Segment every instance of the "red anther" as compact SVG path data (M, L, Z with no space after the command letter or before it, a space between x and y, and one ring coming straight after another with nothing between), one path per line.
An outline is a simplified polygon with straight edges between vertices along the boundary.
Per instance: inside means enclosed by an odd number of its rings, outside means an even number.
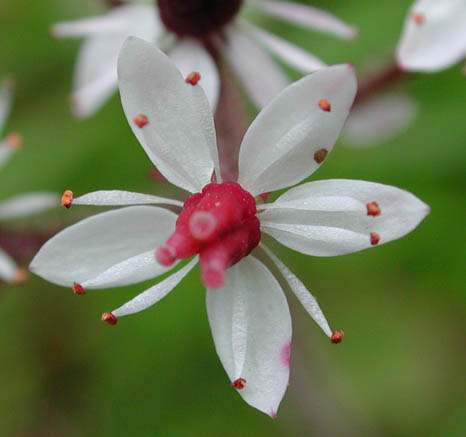
M133 122L140 128L142 128L146 125L147 125L149 121L146 115L142 114L140 114L133 118Z
M381 210L377 202L373 201L366 204L367 211L367 215L371 216L375 216L373 217L380 215L381 211Z
M326 99L320 99L318 102L319 107L324 111L329 112L331 111L331 106L330 102Z
M5 137L6 143L12 150L18 150L22 145L22 138L20 134L18 133L12 133L8 135Z
M112 326L117 324L117 319L115 315L109 312L106 312L102 314L101 319L103 321L107 323Z
M225 279L225 272L227 268L232 266L251 253L251 252L259 243L261 237L260 224L259 220L255 216L248 219L238 227L227 234L223 235L214 242L205 246L200 252L200 264L202 275L202 283L209 289L221 287L224 283Z
M11 283L18 285L22 284L26 281L27 277L27 273L25 270L21 269L17 269L13 276L11 280Z
M185 82L191 85L197 85L197 84L201 78L201 75L197 72L192 72L186 77Z
M370 241L371 245L377 245L379 243L380 239L380 238L379 234L375 232L371 232L370 235Z
M73 193L71 190L66 190L63 194L61 200L61 205L66 208L68 209L71 207L73 199L74 194Z
M420 25L424 23L425 19L425 18L422 14L418 13L413 13L412 16L413 21L417 24Z
M324 148L320 149L314 153L314 159L316 163L320 164L324 161L328 154L328 150Z
M243 378L239 378L237 379L231 383L231 386L236 389L238 390L243 389L247 381Z
M332 343L336 344L341 343L345 334L344 331L340 330L337 330L332 333L331 339L330 339Z
M263 193L259 195L260 198L265 202L266 202L271 193L269 192L265 192L267 193Z
M82 286L79 283L73 282L73 287L72 285L73 292L77 295L84 295L86 292Z

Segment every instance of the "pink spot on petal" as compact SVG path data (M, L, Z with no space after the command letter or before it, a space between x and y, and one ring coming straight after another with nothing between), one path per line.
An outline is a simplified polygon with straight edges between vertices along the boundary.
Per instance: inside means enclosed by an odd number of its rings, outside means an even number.
M195 239L203 241L208 239L212 235L216 228L217 222L216 218L212 213L205 211L197 211L192 214L189 223L189 227L192 235Z
M291 353L291 343L292 342L288 343L282 348L281 353L281 359L283 364L287 367L291 366L290 365Z

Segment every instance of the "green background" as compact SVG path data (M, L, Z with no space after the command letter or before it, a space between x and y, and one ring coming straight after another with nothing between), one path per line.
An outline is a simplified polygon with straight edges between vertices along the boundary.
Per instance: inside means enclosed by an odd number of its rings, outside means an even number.
M403 239L375 249L335 258L310 258L275 245L283 259L317 297L333 329L344 329L347 334L342 345L332 345L290 294L294 333L290 385L275 421L245 404L230 385L214 349L206 317L203 288L196 269L174 292L147 311L123 319L112 329L99 320L101 313L115 308L144 289L146 284L87 293L83 298L31 275L26 285L0 287L0 435L79 436L83 435L240 436L412 435L453 436L466 434L464 391L465 348L464 335L464 244L465 80L460 65L438 74L418 75L401 85L419 104L419 116L401 136L372 148L354 149L339 142L325 164L311 179L342 178L364 179L395 185L411 191L431 206L432 212L417 230ZM20 131L25 145L1 172L0 198L32 190L62 191L71 187L77 194L99 189L122 189L181 196L181 192L146 177L151 164L129 129L116 94L92 119L77 122L71 116L67 102L79 40L54 40L47 31L51 23L93 14L102 9L88 0L0 0L0 77L11 72L17 79L17 92L7 131ZM390 62L410 0L319 1L311 2L360 27L359 39L348 41L263 20L267 26L330 63L353 62L359 72L379 61ZM84 207L52 212L25 222L1 224L1 229L18 232L28 228L47 235L91 212Z

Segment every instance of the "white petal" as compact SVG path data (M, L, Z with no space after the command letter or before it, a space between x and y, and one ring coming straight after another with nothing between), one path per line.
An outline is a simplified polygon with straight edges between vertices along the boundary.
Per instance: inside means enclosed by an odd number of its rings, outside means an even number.
M94 35L108 35L114 33L121 33L125 31L127 26L127 20L120 16L120 14L115 15L115 10L111 10L110 13L100 16L91 17L73 21L60 22L52 25L51 30L52 35L59 38L64 37L80 37Z
M260 1L252 2L252 6L257 7L270 15L275 17L303 27L329 33L347 39L357 36L357 29L353 26L348 25L340 19L329 13L320 9L305 5L291 2L273 1Z
M155 249L160 245L165 242L174 230L177 216L173 213L165 209L152 206L134 206L105 212L85 219L63 230L47 242L40 250L31 263L30 270L34 273L53 283L65 286L70 286L75 282L81 284L96 277L112 267L123 262L128 259Z
M320 165L315 158L315 153L323 149L330 152L338 137L351 107L356 91L356 80L353 67L349 65L339 65L325 68L305 77L291 85L280 94L265 108L261 112L248 129L241 146L239 158L239 182L243 187L254 195L275 190L296 184L314 172ZM318 104L324 99L330 103L331 111L325 111Z
M0 279L7 282L11 282L13 280L18 268L13 260L7 253L0 249Z
M0 141L0 167L2 167L9 159L14 152L14 149L8 144L6 140L2 141Z
M2 81L0 88L0 133L1 135L4 125L5 125L11 108L12 102L14 83L11 78L7 78Z
M112 314L119 317L139 312L155 304L164 297L177 286L182 279L187 275L198 262L198 257L196 257L178 271L134 298L116 310L112 311Z
M204 113L208 107L207 100L200 87L187 84L174 63L156 47L137 38L130 37L126 41L120 53L118 64L120 93L124 110L135 135L154 164L171 183L192 192L200 191L204 185L210 182L214 166L211 151L216 149L212 115ZM148 118L148 123L141 129L132 120L142 113ZM204 105L198 105L201 99L205 99Z
M264 48L274 55L281 59L286 63L299 70L306 73L312 72L326 66L321 60L299 47L292 44L287 41L261 29L243 20L238 20L238 23L242 31L246 32L251 37L261 44Z
M283 276L294 293L305 309L313 319L321 328L328 337L331 337L332 332L324 315L317 301L314 297L300 280L271 250L261 243L261 247L267 254L275 264L280 272Z
M259 46L251 39L237 31L232 30L228 35L227 41L223 47L223 51L226 56L228 61L241 81L249 96L256 106L260 108L267 104L280 92L289 84L289 80L274 60L263 48Z
M365 181L336 179L312 182L291 189L277 199L273 206L260 214L261 229L274 237L283 244L302 253L317 256L331 256L349 253L372 247L370 234L374 232L379 235L381 244L400 238L413 230L429 212L429 207L409 192L390 186ZM381 211L379 216L367 215L367 204L376 201Z
M183 203L179 201L147 194L116 190L102 190L100 191L92 192L73 199L73 204L82 205L110 206L134 205L139 204L165 204L170 205L183 206Z
M122 286L144 281L148 279L157 277L172 269L175 266L165 267L154 261L154 248L148 251L134 256L112 266L97 276L80 284L85 289L107 288L113 286Z
M223 288L207 291L207 308L209 321L217 352L231 381L240 377L246 380L244 388L237 391L248 404L275 418L280 403L288 385L289 375L289 357L292 331L290 314L286 300L279 284L267 268L255 258L248 256L227 271L227 280Z
M466 52L466 2L462 0L418 0L412 5L406 19L403 33L397 48L397 60L400 67L409 71L425 71L429 72L436 71L446 68L464 59Z
M213 112L216 109L220 90L220 80L216 65L213 59L204 47L192 40L186 39L178 40L178 42L174 49L169 52L169 56L177 66L185 79L191 72L196 72L200 73L201 78L199 82L205 93Z
M39 192L35 193L28 193L19 195L5 200L0 203L0 219L9 219L29 216L60 205L60 198L56 193L44 192Z
M117 61L119 51L127 36L134 35L153 42L161 30L161 26L152 7L143 5L126 5L112 10L105 16L126 21L126 26L120 33L112 32L100 35L93 35L87 39L81 47L75 67L72 100L74 114L78 117L87 117L96 111L110 96L117 88Z
M343 129L343 140L348 142L355 147L363 147L371 145L375 143L386 141L400 134L412 123L416 116L418 111L418 106L414 100L410 97L398 94L388 93L389 94L377 95L370 99L357 104L353 107Z

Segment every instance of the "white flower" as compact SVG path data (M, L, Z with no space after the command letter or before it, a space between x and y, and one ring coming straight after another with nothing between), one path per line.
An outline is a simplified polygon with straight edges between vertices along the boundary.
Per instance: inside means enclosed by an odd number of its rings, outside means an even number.
M417 0L412 5L407 16L402 36L397 49L397 61L401 69L409 71L432 72L444 69L464 59L466 52L466 0Z
M324 67L324 63L300 48L240 18L229 26L229 20L233 19L237 9L227 11L226 23L221 36L212 31L204 22L194 23L209 35L185 34L183 24L168 30L162 22L171 8L179 7L180 0L159 1L159 9L147 4L127 4L113 8L103 15L74 21L55 24L52 28L52 34L58 37L85 37L75 67L72 100L73 114L78 117L91 116L117 89L116 63L121 45L128 36L136 36L156 44L169 54L185 75L193 71L200 71L202 78L200 84L206 93L213 109L216 105L220 86L218 71L207 44L222 51L253 100L259 107L263 106L289 84L289 80L273 59L272 55L297 69L306 73ZM355 29L324 11L297 3L266 0L247 0L245 4L272 17L278 18L303 27L330 33L343 38L352 38L356 33ZM229 0L229 2L209 2L199 8L227 8L236 3L238 10L243 1ZM175 39L175 34L184 34Z
M53 206L59 206L57 194L42 192L18 195L0 202L0 219L13 219L28 216ZM25 273L19 269L11 257L4 251L0 248L0 280L11 282L22 282L25 278ZM0 87L0 135L8 117L11 108L13 87L13 83L11 79L5 79ZM18 133L14 133L8 135L4 140L0 140L0 167L4 165L11 156L21 145L21 139Z
M253 255L245 256L258 244L261 231L270 235L286 246L303 253L318 256L335 256L361 250L399 238L414 229L430 210L425 204L408 192L389 186L364 181L332 180L310 182L290 189L273 203L255 205L253 196L291 186L312 174L322 163L332 148L346 119L356 91L356 80L352 66L339 65L322 69L289 86L262 110L245 135L240 151L238 183L221 181L213 120L206 96L200 87L186 83L173 63L154 46L136 38L129 38L123 46L119 60L119 84L123 107L133 131L151 160L170 182L192 193L185 203L149 195L119 191L97 191L74 199L75 204L128 206L88 218L62 231L44 245L31 263L30 270L55 284L72 287L77 292L139 282L166 272L168 267L155 262L154 255L166 265L178 258L196 256L176 272L112 312L103 314L104 321L115 324L118 317L138 312L154 304L169 293L200 260L203 283L208 283L207 300L208 316L217 352L232 383L247 403L274 418L288 383L291 334L291 320L285 296L277 280L265 265ZM307 311L333 341L341 341L341 332L333 335L319 305L302 283L262 242L258 251L276 267ZM179 218L172 211L153 204L183 205ZM70 205L71 195L68 191L65 204ZM213 172L218 183L210 183Z

